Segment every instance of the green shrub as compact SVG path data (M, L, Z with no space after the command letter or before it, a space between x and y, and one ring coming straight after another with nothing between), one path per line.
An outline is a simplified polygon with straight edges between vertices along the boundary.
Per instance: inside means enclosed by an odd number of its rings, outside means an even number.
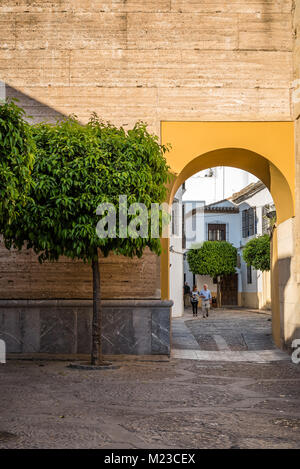
M243 250L243 258L245 262L249 265L253 266L256 270L265 271L270 271L270 238L267 234L253 239L248 242Z
M207 275L214 277L231 274L235 273L235 269L237 264L237 250L231 243L224 241L205 241L200 249L192 249L188 252L187 257L190 269L194 274Z

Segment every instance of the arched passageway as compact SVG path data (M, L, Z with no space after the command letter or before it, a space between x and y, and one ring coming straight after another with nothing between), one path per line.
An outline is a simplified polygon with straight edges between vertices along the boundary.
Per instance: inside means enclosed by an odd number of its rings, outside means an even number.
M273 236L272 247L272 289L273 337L277 345L281 347L288 345L293 336L295 326L298 322L298 314L297 299L298 289L293 275L294 263L294 237L293 228L295 191L294 126L292 122L161 122L161 142L164 144L171 143L171 149L167 155L170 170L173 176L169 187L167 203L171 203L177 190L183 182L194 174L204 169L215 166L229 166L239 168L252 173L264 183L269 190L276 206L277 216L277 226ZM163 249L161 260L161 293L162 299L169 299L169 239L162 239Z

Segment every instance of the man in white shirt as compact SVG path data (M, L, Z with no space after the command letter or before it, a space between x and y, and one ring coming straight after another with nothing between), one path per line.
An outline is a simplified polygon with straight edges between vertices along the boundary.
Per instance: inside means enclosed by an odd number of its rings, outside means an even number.
M203 318L208 317L209 315L210 304L212 299L211 293L209 289L207 284L205 284L204 283L203 288L200 292L199 295L202 300L202 308Z

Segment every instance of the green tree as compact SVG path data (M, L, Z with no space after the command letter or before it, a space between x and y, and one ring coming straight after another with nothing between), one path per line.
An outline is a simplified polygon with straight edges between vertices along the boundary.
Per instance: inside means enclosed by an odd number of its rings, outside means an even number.
M133 129L127 131L109 124L104 124L94 115L85 127L72 117L56 124L41 124L34 127L33 132L37 149L36 159L32 174L34 182L31 192L31 201L24 207L20 207L21 216L17 224L8 228L5 233L5 241L8 248L12 246L20 249L24 246L31 248L39 255L39 261L57 261L62 255L91 263L93 275L93 310L92 333L92 352L91 361L93 365L102 364L101 329L101 300L99 262L99 250L105 257L111 252L132 257L141 255L146 247L160 255L160 240L151 236L150 229L145 237L125 237L127 232L120 237L118 231L118 211L119 195L127 196L129 204L142 201L149 210L151 203L160 203L165 200L168 169L164 155L167 147L159 145L157 137L148 132L145 124L137 123ZM99 238L96 232L96 228L99 218L95 212L100 203L111 203L116 208L117 232L116 237ZM158 223L161 227L161 216ZM129 220L135 217L131 215Z
M35 148L30 126L25 119L25 112L12 101L7 101L0 104L0 230L2 232L6 224L9 224L17 214L16 210L18 203L25 204L31 178L30 173L32 167Z
M270 260L271 256L270 251L271 251L270 246L270 239L269 235L265 234L256 238L251 239L245 246L242 253L244 261L249 265L253 266L256 270L265 271L270 271Z
M190 270L195 274L202 275L207 275L213 278L217 278L218 298L218 305L221 305L220 290L220 276L232 274L236 272L237 258L237 250L231 243L224 241L205 241L200 248L188 250L187 258Z

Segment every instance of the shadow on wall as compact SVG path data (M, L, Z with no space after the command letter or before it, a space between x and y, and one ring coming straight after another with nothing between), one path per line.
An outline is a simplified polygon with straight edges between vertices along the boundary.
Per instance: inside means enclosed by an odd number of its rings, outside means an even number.
M300 324L299 303L297 299L299 295L299 288L295 276L293 273L291 257L285 257L277 260L277 261L274 265L274 279L272 304L273 316L273 336L279 339L281 347L291 352L292 350L291 346L293 340L300 337ZM274 324L275 314L280 321L276 321L276 329L274 329ZM278 285L278 289L276 289L276 285ZM276 276L278 281L276 283Z
M281 296L280 299L280 310L281 318L284 334L284 347L290 352L292 352L292 342L296 339L300 339L300 314L299 291L299 286L297 283L296 274L293 275L292 260L291 258L278 259L279 281L279 287Z
M293 339L293 332L288 340L286 340L287 334L285 329L286 319L286 315L292 313L289 310L288 298L286 298L287 290L291 277L291 257L285 257L287 258L278 259L277 263L278 265L278 273L279 295L279 299L280 319L281 329L283 336L281 340L285 349L290 349L291 342Z
M57 262L47 262L41 265L37 260L37 256L30 250L23 249L20 253L14 250L8 251L0 241L0 311L1 309L1 300L53 300L57 299L66 300L88 300L92 298L92 272L89 264L63 257ZM102 297L104 299L160 299L160 264L159 257L147 249L141 259L136 257L132 259L112 254L106 258L101 257L100 261ZM29 115L33 116L32 121L37 122L43 121L53 122L64 119L65 115L6 84L6 95L7 99L18 98L18 103Z
M33 123L46 122L56 122L57 120L61 120L67 116L46 105L35 99L8 85L5 85L6 98L11 99L13 98L18 100L17 104L25 110L27 114L32 118L28 119Z
M294 331L293 338L292 337L291 342L296 339L299 339L300 341L300 326L296 327Z

